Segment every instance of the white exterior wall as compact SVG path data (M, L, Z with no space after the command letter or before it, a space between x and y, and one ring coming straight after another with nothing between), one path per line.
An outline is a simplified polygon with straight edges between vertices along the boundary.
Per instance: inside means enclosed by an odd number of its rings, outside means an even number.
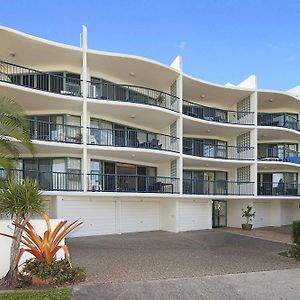
M211 228L211 199L228 200L228 226L239 227L242 222L241 209L250 204L259 209L263 207L263 203L269 203L269 212L263 212L264 216L258 212L259 219L267 218L268 225L279 226L300 217L299 200L281 199L274 197L257 197L257 172L279 171L277 165L268 167L257 160L257 142L296 142L300 145L299 139L300 133L289 129L268 128L274 133L264 138L259 134L261 129L257 124L257 112L300 112L299 99L293 96L299 91L299 87L288 92L262 91L258 90L256 77L252 75L236 86L221 86L193 78L183 73L183 60L178 56L169 67L145 58L93 51L87 48L87 29L83 27L81 48L77 48L31 38L41 46L39 57L35 57L34 48L30 49L30 38L19 33L12 33L11 39L20 39L20 50L25 51L29 59L32 51L32 58L27 66L46 71L68 71L80 74L82 81L82 97L54 94L0 82L0 93L11 96L22 105L28 114L73 114L81 117L83 130L83 141L82 145L35 141L37 157L76 157L82 159L82 171L85 177L89 172L91 159L105 160L156 167L158 176L170 177L170 162L177 159L177 176L179 180L179 195L131 195L116 193L107 195L99 193L95 195L87 192L86 180L84 180L84 191L65 194L53 191L49 209L50 215L58 217L73 217L85 214L89 228L84 233L94 232L102 234L114 233L118 234L125 231L121 228L132 226L138 230L138 225L124 223L124 213L128 217L132 211L132 220L143 222L149 217L138 212L143 206L141 202L158 203L159 211L152 207L152 222L158 215L159 229L175 232L180 231L180 217L182 217L182 203L190 203L190 209L185 205L185 211L196 224L197 217L202 216L200 228ZM93 146L87 144L86 133L91 117L102 119L132 127L163 134L170 134L170 124L176 121L179 140L179 153L163 152L141 149ZM92 77L104 78L117 84L131 84L151 88L169 93L171 84L177 80L178 112L152 106L133 103L123 103L116 101L89 99L87 91L87 81ZM228 181L237 181L237 167L250 166L250 179L253 184L253 194L248 197L216 195L183 195L183 170L216 170L228 172ZM229 146L236 146L236 136L250 131L250 143L254 148L254 160L238 161L192 157L194 163L187 162L183 153L183 137L217 139L227 141ZM183 114L182 104L184 99L206 106L228 110L236 110L238 102L250 95L250 109L254 114L254 125L244 125L221 123L189 117ZM294 171L299 173L298 179L300 183L300 166L277 162L281 171ZM203 204L198 214L193 212L194 203L200 203L198 208ZM18 64L18 57L8 58L14 63ZM128 202L137 204L130 211ZM4 40L0 45L0 50L7 44ZM280 96L289 102L275 100ZM21 157L30 157L29 153L24 152ZM22 42L29 47L22 50ZM20 65L26 65L25 61L19 61ZM110 211L105 218L105 209ZM259 220L255 220L254 224L259 225ZM49 55L49 51L58 55ZM261 99L265 93L269 95ZM268 98L276 99L269 102Z

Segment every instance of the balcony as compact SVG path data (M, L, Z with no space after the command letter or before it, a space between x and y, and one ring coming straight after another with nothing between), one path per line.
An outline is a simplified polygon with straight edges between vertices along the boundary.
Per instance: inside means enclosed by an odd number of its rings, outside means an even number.
M300 196L300 186L298 183L278 182L258 182L257 188L258 194L258 195L271 196Z
M26 178L29 178L33 180L36 180L39 185L40 189L44 191L82 191L82 174L80 173L50 172L46 172L34 170L27 170L15 169L11 171L11 175L10 173L11 178L20 183ZM0 172L0 179L7 179L7 172L2 169Z
M0 61L0 81L1 81L29 88L48 92L58 94L74 96L81 97L81 86L82 80L67 75L71 73L66 73L65 77L54 73L49 73L43 72L25 67L2 61Z
M91 145L107 146L120 147L129 147L146 149L157 150L169 151L174 152L179 152L178 145L179 140L177 137L161 134L146 131L137 129L106 129L94 128L88 127L88 144Z
M254 125L254 112L247 112L235 111L225 110L209 107L183 100L183 114L192 117L203 120L221 123L237 124L242 125Z
M253 189L254 183L252 182L238 182L223 180L209 181L211 180L189 179L183 179L183 190L184 194L207 195L231 195L250 196L254 195Z
M168 109L177 112L179 111L179 98L173 95L164 92L149 88L139 86L118 84L103 82L92 82L88 82L88 97L92 99L106 100L115 101L127 102L154 106Z
M258 126L269 126L286 128L291 129L298 131L300 131L300 123L296 116L296 114L286 113L258 113Z
M183 147L183 154L206 158L220 159L235 160L254 160L254 147L242 147L222 145L217 145L200 142L196 141L190 145L185 144Z
M82 143L82 127L78 126L62 124L50 122L33 120L28 120L28 126L31 139L36 140L55 142L71 143L80 144Z
M300 153L296 150L295 150L288 148L288 146L284 147L283 145L278 145L270 146L258 145L258 159L264 161L280 161L298 164L300 164Z
M112 192L145 193L156 193L171 194L175 194L179 193L179 179L177 178L157 176L130 175L111 174L88 174L88 190L94 192Z

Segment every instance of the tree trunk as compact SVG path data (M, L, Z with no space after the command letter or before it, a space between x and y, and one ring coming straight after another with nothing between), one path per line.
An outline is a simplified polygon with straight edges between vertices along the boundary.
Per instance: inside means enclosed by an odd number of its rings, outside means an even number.
M19 256L20 241L22 237L23 230L17 227L15 227L13 236L17 237L15 238L17 239L12 239L12 242L10 252L10 268L9 270L3 279L3 281L5 285L16 286L19 282L19 274L18 270ZM31 216L32 215L28 215L23 218L21 216L17 216L15 221L25 226L29 220Z

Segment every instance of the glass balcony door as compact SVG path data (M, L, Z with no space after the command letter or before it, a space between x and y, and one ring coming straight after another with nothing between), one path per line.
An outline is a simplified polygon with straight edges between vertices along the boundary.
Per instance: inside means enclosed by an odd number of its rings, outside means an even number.
M117 166L117 175L118 173L117 179L117 183L118 191L136 191L136 183L137 185L136 178L136 166L128 164L124 164L118 163Z
M212 227L216 228L221 227L226 227L227 225L227 202L225 201L213 200L212 207Z

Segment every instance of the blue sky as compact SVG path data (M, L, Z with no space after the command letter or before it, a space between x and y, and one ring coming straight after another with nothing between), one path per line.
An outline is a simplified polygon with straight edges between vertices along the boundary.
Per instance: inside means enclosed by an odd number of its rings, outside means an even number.
M88 27L88 46L100 50L133 54L147 57L168 64L178 55L182 55L184 60L184 71L189 74L213 82L223 84L229 82L237 84L249 75L257 74L259 88L286 90L300 84L300 41L299 37L300 19L300 0L294 0L180 0L121 0L107 1L51 0L20 0L14 1L1 1L0 24L6 26L48 39L79 46L79 36L83 23Z

